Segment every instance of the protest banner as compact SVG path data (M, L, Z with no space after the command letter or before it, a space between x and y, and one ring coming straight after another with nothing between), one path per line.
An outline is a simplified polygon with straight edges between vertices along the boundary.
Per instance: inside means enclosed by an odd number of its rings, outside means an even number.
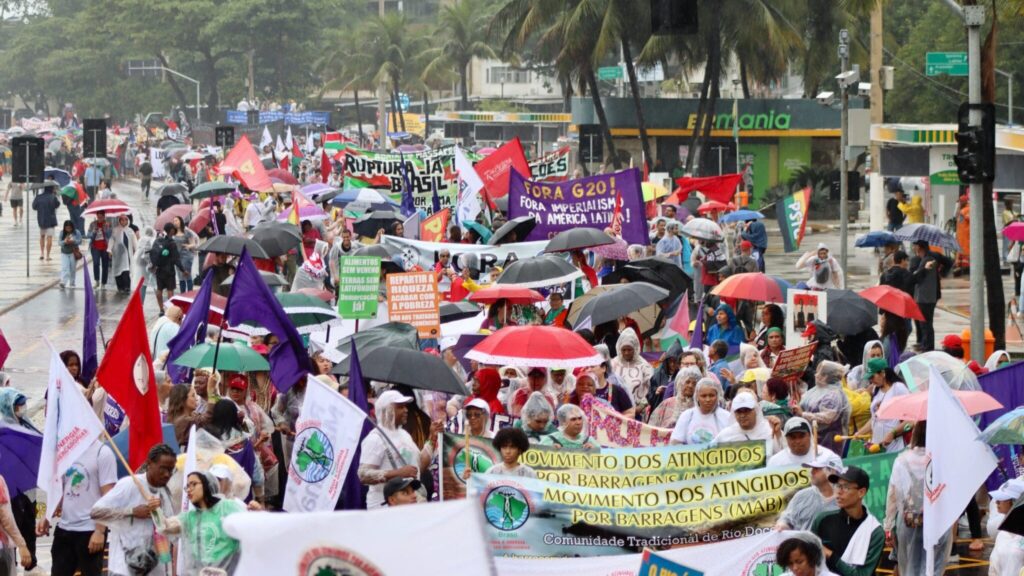
M416 208L430 215L433 211L433 191L436 187L442 209L455 207L458 190L458 185L454 168L455 146L446 146L433 150L398 154L374 152L346 144L343 151L346 185L370 187L384 191L395 203L400 203L404 184L403 171L407 178Z
M471 475L468 486L469 498L476 500L483 514L491 551L494 556L533 556L537 557L598 556L638 553L647 548L658 550L687 545L698 545L755 535L770 531L777 518L797 491L810 485L810 474L807 468L791 466L755 470L691 480L620 489L584 488L529 478L479 474Z
M802 337L803 332L817 320L827 324L827 293L823 291L789 289L786 294L787 304L785 322L787 348L796 348L806 344L806 338Z
M568 179L570 172L570 147L564 147L552 152L551 152L529 162L529 166L534 180L540 182L560 182Z
M339 269L338 312L342 319L370 319L377 315L381 261L380 256L341 256L339 260Z
M558 233L572 228L587 227L602 230L611 226L617 198L621 198L622 226L621 236L628 243L645 244L649 243L646 218L642 198L640 169L628 169L623 171L562 182L548 183L529 180L514 170L509 179L509 199L508 218L534 216L538 222L526 240L548 240Z
M447 208L433 214L429 217L421 222L419 226L419 239L430 242L438 242L443 241L448 227L448 223L450 218L451 210Z
M420 338L440 338L439 306L436 279L432 272L389 273L386 278L386 296L390 321L406 323L416 327Z
M699 445L679 445L668 447L640 448L602 448L590 450L561 449L553 446L532 445L529 450L521 455L520 462L533 468L540 479L573 486L603 488L625 488L729 474L764 467L766 462L765 442L750 442L728 443L715 446ZM466 465L465 436L446 432L444 436L443 465L444 500L465 497L465 481L462 476ZM470 465L472 473L483 473L502 460L488 438L470 436Z
M654 427L623 415L607 404L589 395L581 401L581 407L586 415L590 434L601 446L610 447L641 447L664 446L669 444L672 429Z
M782 350L772 368L771 376L779 378L788 381L792 381L801 377L805 371L812 358L818 342L813 342L809 344L798 348Z
M885 519L886 502L892 468L898 453L883 453L846 458L843 461L846 466L854 466L864 469L870 479L870 486L862 502L870 513L880 520Z
M408 239L385 235L383 239L384 244L400 250L407 267L417 265L426 270L433 270L441 250L447 250L451 255L451 265L456 272L460 272L467 263L481 273L480 283L486 283L495 266L505 269L513 261L542 254L547 244L547 241L513 243L497 246L478 244L444 243Z
M643 552L639 575L662 576L704 576L704 573L695 569L688 567L673 561L662 555L656 554L649 550Z

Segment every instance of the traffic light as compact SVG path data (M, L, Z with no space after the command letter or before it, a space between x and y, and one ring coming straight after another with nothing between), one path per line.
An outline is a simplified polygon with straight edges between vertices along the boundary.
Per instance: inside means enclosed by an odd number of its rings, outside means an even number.
M994 181L996 156L995 141L995 109L993 104L965 104L960 105L958 116L958 131L955 136L957 143L957 153L954 159L957 168L959 180L963 183L990 183ZM972 125L970 118L971 111L978 111L981 115L980 123Z

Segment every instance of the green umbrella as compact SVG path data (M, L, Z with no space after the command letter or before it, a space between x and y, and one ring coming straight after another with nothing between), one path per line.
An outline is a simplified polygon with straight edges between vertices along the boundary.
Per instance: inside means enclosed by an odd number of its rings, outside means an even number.
M77 198L77 190L74 185L69 185L62 188L60 192L63 196L73 199Z
M234 342L236 343L222 343L217 351L215 344L201 343L184 352L174 363L178 365L193 368L208 368L213 367L217 370L236 372L244 372L265 371L269 370L269 363L265 358L244 343ZM214 359L216 355L216 367L214 367Z
M310 295L297 293L278 293L274 295L281 304L285 312L300 334L307 334L327 329L328 326L337 326L342 322L336 311L328 304L316 297ZM240 325L231 327L233 331L251 336L256 335L264 335L269 333L266 329L253 323L244 323Z
M492 232L483 225L476 222L471 221L462 223L463 227L475 231L480 236L483 243L487 244L492 236Z
M214 181L207 182L196 187L189 195L190 198L197 199L223 195L236 189L236 185L224 182Z
M990 424L981 434L980 439L991 445L998 445L1002 444L1013 445L1024 445L1024 408L1017 408L1004 414Z

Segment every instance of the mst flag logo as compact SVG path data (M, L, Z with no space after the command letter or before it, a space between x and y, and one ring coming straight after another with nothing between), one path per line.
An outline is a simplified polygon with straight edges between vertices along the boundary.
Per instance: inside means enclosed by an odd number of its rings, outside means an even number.
M325 547L310 548L301 558L298 572L299 576L384 576L384 572L368 560L351 550L339 547Z
M935 479L930 450L927 455L928 457L928 462L926 467L925 482L925 494L929 501L933 504L937 501L946 487L946 483L942 482L937 482Z

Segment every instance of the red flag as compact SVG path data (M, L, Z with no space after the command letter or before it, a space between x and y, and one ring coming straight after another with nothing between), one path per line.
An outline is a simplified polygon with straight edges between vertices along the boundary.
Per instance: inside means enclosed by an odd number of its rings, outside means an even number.
M178 126L176 122L170 119L169 119L164 118L164 122L168 128L168 129L173 130L177 130Z
M163 441L158 396L144 314L139 292L144 281L140 281L128 303L127 307L111 339L105 355L96 373L98 381L105 391L122 407L130 420L129 433L129 464L134 470L144 462L150 449Z
M430 242L443 242L446 230L447 230L450 217L450 209L446 208L432 215L420 223L420 240Z
M690 191L702 192L707 200L713 200L725 203L731 202L743 174L738 173L718 176L698 178L686 177L677 178L675 182L678 186L671 195L664 202L679 204L685 201Z
M300 159L304 157L296 141L293 140L291 153L294 158Z
M284 155L280 161L279 166L281 170L289 171L290 167L290 161L288 157Z
M500 147L494 152L476 164L474 167L484 184L487 192L486 196L490 204L491 199L505 196L508 192L510 171L513 168L526 178L531 180L532 174L520 141L518 136Z
M669 322L669 327L678 334L687 342L689 338L689 329L690 321L689 312L688 293L684 291L682 298L680 300L677 312Z
M222 161L218 171L221 175L229 175L238 179L249 189L255 191L269 191L274 186L247 136L243 134L226 158Z
M332 167L330 159L325 148L322 150L321 167L321 179L322 183L327 183L332 170Z

